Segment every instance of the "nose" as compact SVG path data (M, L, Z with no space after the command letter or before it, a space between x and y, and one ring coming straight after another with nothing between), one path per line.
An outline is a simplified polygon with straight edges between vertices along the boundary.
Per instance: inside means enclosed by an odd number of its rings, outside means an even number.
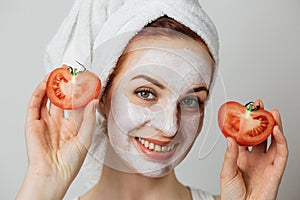
M163 135L167 137L172 137L177 134L178 128L178 118L179 118L177 109L177 105L175 104L171 105L169 105L165 108L163 113L164 117L163 121L162 119L162 123L161 130Z

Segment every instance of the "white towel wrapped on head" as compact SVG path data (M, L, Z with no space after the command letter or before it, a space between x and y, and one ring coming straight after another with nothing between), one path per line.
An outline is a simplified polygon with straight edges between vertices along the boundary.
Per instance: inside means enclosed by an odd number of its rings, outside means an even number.
M93 51L104 42L121 34L131 32L134 34L150 22L164 15L168 16L185 25L198 34L206 43L217 64L218 62L218 50L219 48L217 32L213 23L201 8L197 0L75 0L73 7L61 26L57 33L47 46L45 57L45 65L47 70L50 71L54 68L59 66L63 63L72 66L76 66L76 60L83 62L89 58L93 58ZM129 41L123 40L119 45L118 52L115 52L115 58L114 62L116 62ZM106 77L100 75L101 81L105 82ZM114 67L112 66L104 66L107 67Z

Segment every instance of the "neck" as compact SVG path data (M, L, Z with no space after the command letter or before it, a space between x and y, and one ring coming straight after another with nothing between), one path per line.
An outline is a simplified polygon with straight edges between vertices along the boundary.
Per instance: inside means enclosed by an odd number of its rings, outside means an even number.
M157 178L147 177L143 175L136 173L130 173L122 171L117 170L109 167L107 165L103 165L101 177L98 183L85 195L80 199L90 199L88 200L97 199L108 199L137 200L160 199L174 199L172 200L181 199L192 199L189 189L181 184L177 179L174 170L162 177Z
M163 199L191 199L190 193L188 189L180 183L176 178L174 171L171 172L163 177L158 178L154 178L146 177L140 174L127 173L110 168L104 165L103 168L101 178L100 180L91 191L89 197L85 199L120 199L125 200L129 199L134 200Z

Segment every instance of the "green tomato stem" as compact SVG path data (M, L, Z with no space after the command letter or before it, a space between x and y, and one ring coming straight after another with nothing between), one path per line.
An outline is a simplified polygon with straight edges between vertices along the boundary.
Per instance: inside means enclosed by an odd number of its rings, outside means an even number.
M245 105L245 106L247 110L247 111L252 112L260 109L260 105L256 105L258 106L254 107L254 102L250 102L246 104Z
M80 70L76 69L78 68L74 68L70 66L68 66L71 74L73 78L74 77L78 75L78 74L83 72L87 71L86 67L77 61L76 62L84 69Z

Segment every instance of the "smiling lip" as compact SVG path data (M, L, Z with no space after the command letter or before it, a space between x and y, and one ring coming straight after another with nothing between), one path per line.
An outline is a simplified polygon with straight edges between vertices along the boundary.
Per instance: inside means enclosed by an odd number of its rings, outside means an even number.
M170 141L167 142L155 140L156 139L145 138L135 137L134 140L135 142L144 154L150 158L156 160L165 160L171 157L174 153L175 152L178 145L178 143L174 144L170 144Z

